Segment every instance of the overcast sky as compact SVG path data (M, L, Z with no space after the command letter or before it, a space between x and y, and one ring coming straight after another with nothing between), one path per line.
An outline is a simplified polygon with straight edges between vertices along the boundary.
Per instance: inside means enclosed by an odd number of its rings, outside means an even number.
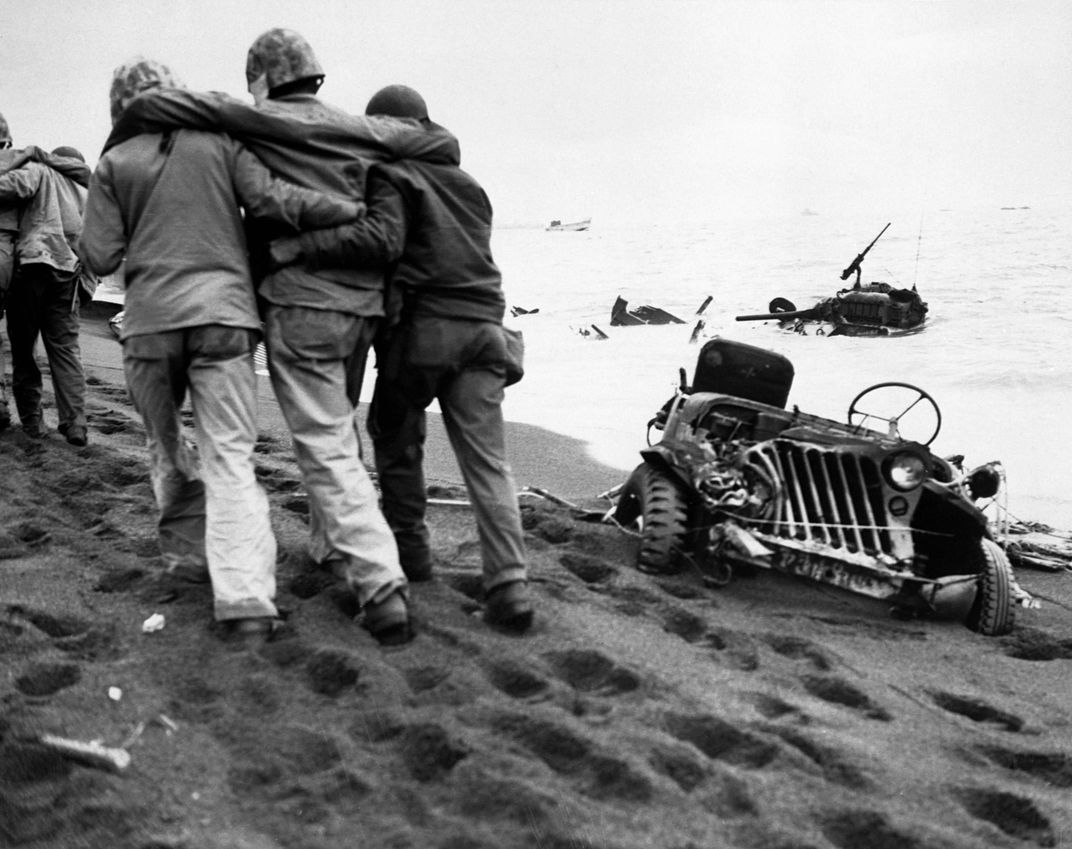
M1072 188L1072 2L957 2L894 0L434 0L63 0L48 3L1 1L0 10L0 105L18 145L77 145L93 164L109 129L108 90L112 69L135 53L168 63L190 88L224 91L245 99L244 60L252 40L269 27L285 26L304 34L327 72L322 99L358 113L379 86L401 81L424 93L433 118L452 129L462 142L463 166L483 181L502 224L540 224L551 218L593 217L608 223L682 218L695 221L731 213L917 209L1068 203Z

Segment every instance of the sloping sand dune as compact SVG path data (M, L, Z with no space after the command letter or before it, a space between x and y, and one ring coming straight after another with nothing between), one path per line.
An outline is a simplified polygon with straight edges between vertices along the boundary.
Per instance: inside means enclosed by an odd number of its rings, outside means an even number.
M892 620L883 605L772 574L742 577L720 592L705 588L692 574L656 579L633 570L636 541L614 527L579 521L546 500L522 501L539 622L531 635L512 637L488 629L479 615L479 551L468 509L443 503L432 507L437 578L412 589L421 635L405 648L381 649L360 626L349 596L305 559L305 497L285 439L266 435L258 445L258 472L270 495L280 547L279 602L289 618L281 637L256 653L222 641L211 626L211 590L160 578L142 427L114 376L90 376L90 447L74 450L57 435L35 442L15 428L0 435L0 663L0 846L159 849L402 849L597 849L741 847L745 849L962 849L1072 845L1072 594L1066 573L1020 572L1020 581L1043 605L1023 613L1009 637L983 638L955 622ZM47 735L125 750L131 763L118 771L40 743ZM445 503L464 498L464 492L445 480L433 492ZM142 624L155 613L165 617L162 630L143 634Z

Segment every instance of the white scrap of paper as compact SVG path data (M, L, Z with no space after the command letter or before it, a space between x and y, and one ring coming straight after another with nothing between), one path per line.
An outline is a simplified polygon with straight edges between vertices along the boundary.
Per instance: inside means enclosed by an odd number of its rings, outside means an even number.
M161 614L157 613L152 615L143 622L142 629L142 633L151 633L162 630L165 625L165 617Z

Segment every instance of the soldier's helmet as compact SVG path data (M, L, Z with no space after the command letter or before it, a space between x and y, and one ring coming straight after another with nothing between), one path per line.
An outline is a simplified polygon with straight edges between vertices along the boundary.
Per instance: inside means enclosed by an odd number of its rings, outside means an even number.
M248 51L246 70L247 83L251 84L264 74L269 91L291 82L324 76L324 72L308 42L296 31L280 28L272 28L258 37Z
M76 159L84 163L85 159L82 153L76 148L72 146L59 146L51 151L52 155Z
M11 136L9 126L6 120L2 114L0 114L0 149L6 148L11 146L13 142Z
M110 102L111 116L113 124L132 99L146 90L165 87L182 88L184 84L166 65L137 55L115 69L110 90Z
M428 110L424 99L416 90L404 85L395 84L384 87L375 93L368 103L365 111L366 115L381 115L422 120L428 120Z

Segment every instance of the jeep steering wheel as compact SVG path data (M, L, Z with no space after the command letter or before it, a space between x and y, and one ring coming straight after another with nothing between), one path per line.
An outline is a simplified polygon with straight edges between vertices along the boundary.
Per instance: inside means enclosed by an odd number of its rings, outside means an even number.
M887 434L890 438L907 439L902 433L901 420L907 416L912 429L929 434L928 438L911 440L928 447L937 436L941 427L941 412L936 402L927 392L911 384L900 382L883 382L871 386L859 393L848 406L848 424L861 429L870 418L887 423ZM860 407L866 396L868 408L893 411L901 410L890 415L868 412Z

